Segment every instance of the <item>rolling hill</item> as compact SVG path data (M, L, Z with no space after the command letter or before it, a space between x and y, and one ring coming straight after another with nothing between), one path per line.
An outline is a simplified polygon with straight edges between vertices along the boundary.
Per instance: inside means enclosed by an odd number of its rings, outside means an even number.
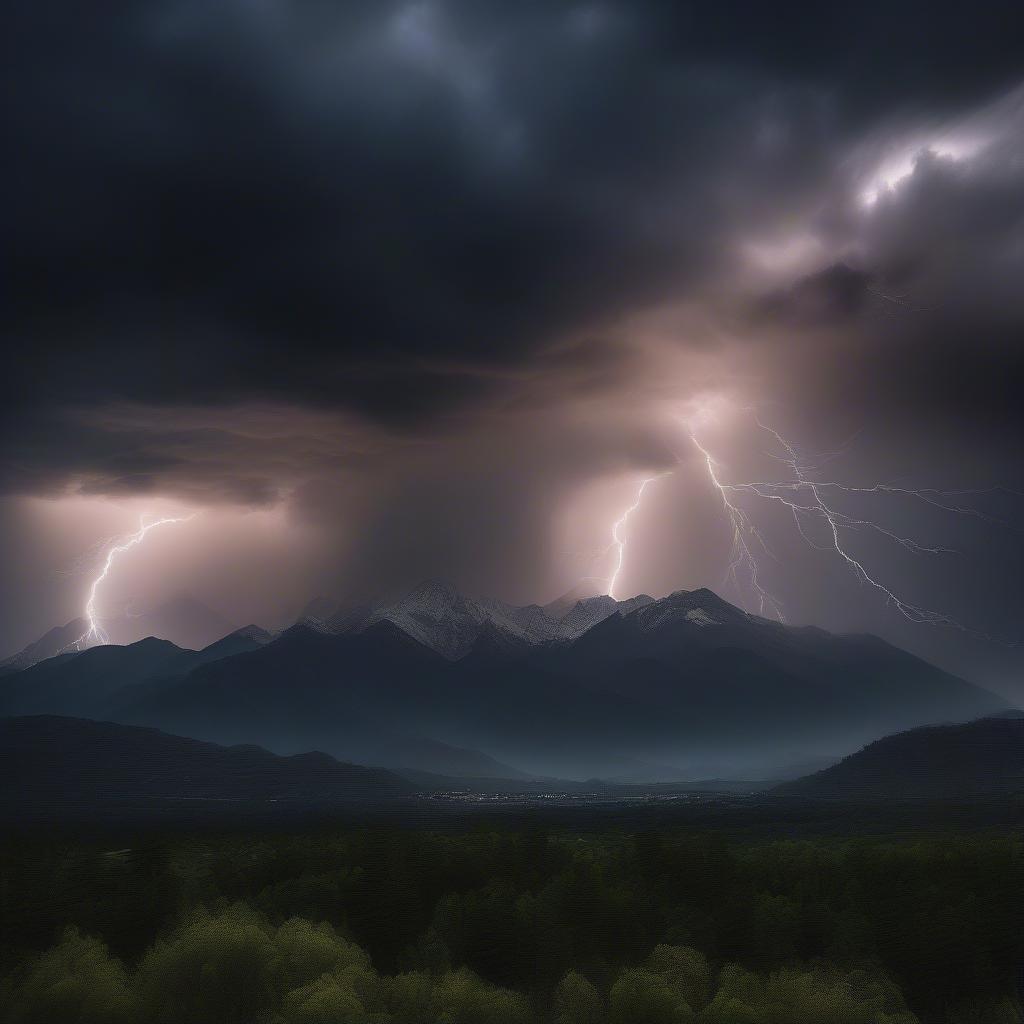
M880 801L974 799L1024 793L1024 714L990 717L966 723L922 727L879 739L827 769L773 789L774 796L873 803Z
M226 747L168 734L154 729L66 717L33 716L0 719L0 774L5 782L0 794L0 815L57 818L65 814L79 815L111 806L155 809L185 801L317 804L385 803L406 798L414 789L408 782L385 770L343 763L316 751L283 758L255 745Z

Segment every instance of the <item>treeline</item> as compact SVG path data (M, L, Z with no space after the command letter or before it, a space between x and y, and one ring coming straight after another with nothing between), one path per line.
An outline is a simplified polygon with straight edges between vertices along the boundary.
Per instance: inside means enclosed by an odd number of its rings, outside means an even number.
M293 918L276 927L241 903L215 915L200 911L147 951L136 969L128 971L100 941L69 928L57 946L30 962L0 990L7 1020L21 1024L240 1024L259 1021L288 1024L529 1024L540 1019L565 1024L755 1024L864 1024L915 1024L896 988L863 973L781 971L764 979L732 964L719 972L715 992L705 956L690 948L658 945L641 966L621 970L606 996L578 972L568 972L555 989L551 1005L541 1011L522 993L488 984L466 968L408 972L388 977L375 972L366 953L327 924Z
M866 840L729 844L718 834L665 833L582 836L535 829L458 834L363 829L337 833L152 841L129 849L24 841L0 848L0 1019L21 1022L263 1021L483 1024L490 1021L624 1024L699 1021L709 1024L854 1024L1007 1024L1019 1022L1024 940L1024 844L1012 837L938 838L907 843Z

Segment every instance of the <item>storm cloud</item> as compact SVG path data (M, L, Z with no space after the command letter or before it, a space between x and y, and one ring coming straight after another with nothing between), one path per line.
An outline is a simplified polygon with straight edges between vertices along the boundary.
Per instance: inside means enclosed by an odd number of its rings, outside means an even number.
M701 394L731 394L739 404L768 406L809 444L826 449L862 429L850 479L885 473L943 487L1020 486L1024 228L1024 72L1018 46L1024 15L1005 4L974 4L969 13L922 3L771 7L747 4L409 2L365 3L139 0L90 11L63 2L22 5L9 19L7 123L14 154L8 223L10 245L0 485L9 509L26 499L164 500L223 510L281 509L293 527L329 538L316 585L347 593L398 586L435 574L519 600L550 595L587 568L565 548L598 549L612 508L639 474L676 467L683 510L658 525L659 544L676 529L675 557L637 550L636 588L709 585L721 544L699 463L672 429L674 412ZM1020 610L1020 588L990 564L973 583L990 618ZM802 615L811 620L822 602L806 587Z

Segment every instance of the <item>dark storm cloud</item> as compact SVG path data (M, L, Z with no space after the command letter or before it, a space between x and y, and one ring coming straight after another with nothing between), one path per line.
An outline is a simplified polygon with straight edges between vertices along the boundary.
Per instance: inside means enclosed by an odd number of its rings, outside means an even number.
M283 472L290 455L295 462L301 461L302 447L289 438L279 439L272 454L266 450L266 442L226 429L161 429L151 426L149 414L131 427L48 410L36 418L23 417L15 454L7 463L5 483L9 493L59 496L69 480L77 481L77 490L84 495L125 495L169 492L179 498L206 503L223 503L258 506L272 503L280 498L280 484L294 471Z
M769 320L779 320L790 326L816 326L846 321L864 308L869 296L870 275L864 271L850 267L843 263L838 263L801 279L786 289L766 295L755 304L754 313Z
M698 8L669 5L198 3L161 1L108 7L102 17L65 4L22 5L10 34L17 168L13 223L13 336L20 350L8 377L15 404L42 377L48 399L92 403L110 399L210 402L256 397L347 406L372 417L407 422L478 396L465 377L409 372L405 359L455 356L485 364L519 362L561 334L679 290L713 267L734 224L792 196L823 173L833 144L885 104L938 99L958 104L1005 78L1012 64L1006 13L975 12L967 26L933 11L862 7L839 32L821 10L802 10L785 32L757 6Z
M440 573L526 598L555 583L544 538L555 515L592 481L668 467L680 449L656 415L704 390L775 402L832 442L863 426L942 453L950 477L1012 477L1021 435L1022 216L1021 11L1008 4L768 4L409 2L337 3L275 0L135 0L93 8L47 1L20 5L8 17L9 252L0 493L24 495L162 496L200 506L285 506L296 520L339 535L338 574L355 588ZM605 536L605 508L597 498L587 510Z
M22 192L16 213L15 319L19 337L49 349L48 389L58 395L177 401L183 390L199 402L255 394L329 404L349 404L387 420L465 400L457 379L433 376L424 395L416 396L399 361L392 389L361 369L368 359L390 368L405 355L468 355L485 364L518 357L582 318L625 302L680 263L682 245L640 220L633 176L653 161L659 178L680 162L655 130L676 107L688 119L708 105L674 101L628 46L609 49L614 62L653 81L636 83L631 110L649 98L647 130L601 103L602 54L552 17L539 26L475 23L462 43L458 10L371 5L363 15L335 14L320 5L163 5L133 5L110 22L75 25L57 19L51 67L25 69L22 159ZM576 68L562 74L555 61L576 46ZM534 70L520 67L519 44L533 50ZM546 52L536 44L542 27L557 36Z
M736 407L763 402L808 447L828 447L864 428L842 471L854 482L911 476L919 483L1020 483L1024 240L1021 5L866 2L858 5L622 2L135 0L95 6L40 0L8 13L4 58L8 168L6 359L1 377L0 495L85 498L44 504L5 498L6 598L35 580L38 565L8 540L38 522L40 551L64 525L73 539L124 528L114 511L176 502L207 510L211 553L226 540L214 525L238 520L256 563L265 540L255 521L281 531L282 563L264 597L269 608L276 588L357 594L445 575L476 591L528 601L569 587L607 545L608 527L640 475L676 466L631 553L629 586L716 586L725 554L720 502L674 417L695 396L722 394ZM1019 617L1019 567L994 529L987 555L962 560L950 608L1005 632ZM791 551L793 620L840 628L890 628L888 611ZM42 598L9 633L20 645L52 624L53 600ZM899 563L898 582L939 593L928 568ZM306 531L317 536L317 570L289 567ZM739 474L747 437L739 425L725 468ZM949 545L974 550L954 522Z

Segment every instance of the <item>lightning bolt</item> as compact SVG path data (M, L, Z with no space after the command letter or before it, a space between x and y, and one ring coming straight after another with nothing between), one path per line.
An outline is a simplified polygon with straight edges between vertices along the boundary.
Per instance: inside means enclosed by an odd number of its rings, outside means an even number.
M742 588L740 575L743 570L759 604L759 612L763 616L771 612L781 623L786 621L778 600L761 584L759 564L750 543L754 541L764 554L774 558L762 535L744 510L733 501L730 495L742 489L722 482L719 475L719 465L691 431L690 439L704 458L710 480L720 497L733 530L732 545L729 564L726 571L726 580L734 585L738 591Z
M80 651L92 646L110 644L109 636L102 626L97 611L96 605L99 587L108 576L114 564L120 555L141 544L150 531L162 525L186 522L196 517L197 513L193 513L187 516L175 517L168 516L147 523L144 517L140 517L140 526L137 531L108 548L101 571L91 584L85 606L84 613L89 625L87 630L74 646Z
M727 483L721 479L721 466L690 429L689 438L704 458L710 481L720 496L733 529L733 547L726 578L741 592L744 576L754 594L761 614L770 613L781 622L785 620L779 601L760 583L760 554L775 558L750 515L737 501L744 495L780 504L790 511L798 534L810 547L835 554L859 582L877 591L890 606L911 622L955 629L981 639L1016 644L970 628L944 612L915 603L882 580L881 574L852 552L845 536L850 532L867 531L875 533L913 553L924 555L956 555L953 549L924 543L889 529L879 522L850 515L835 506L839 497L851 495L894 495L917 500L942 511L995 523L1002 522L963 500L968 496L989 494L1007 490L1001 487L955 490L929 488L917 489L880 484L868 486L848 486L835 481L816 479L824 464L845 453L846 447L818 455L804 454L777 430L764 422L754 413L753 420L758 429L769 436L782 454L765 453L788 467L794 479L779 481L750 481ZM818 543L807 531L812 522L824 528L826 543Z
M622 532L631 514L639 508L645 491L648 486L665 475L665 473L643 479L640 483L634 501L613 524L611 532L612 536L612 542L607 550L614 548L616 552L615 565L613 571L607 581L608 585L608 595L614 599L615 587L623 566L625 551L626 539Z

